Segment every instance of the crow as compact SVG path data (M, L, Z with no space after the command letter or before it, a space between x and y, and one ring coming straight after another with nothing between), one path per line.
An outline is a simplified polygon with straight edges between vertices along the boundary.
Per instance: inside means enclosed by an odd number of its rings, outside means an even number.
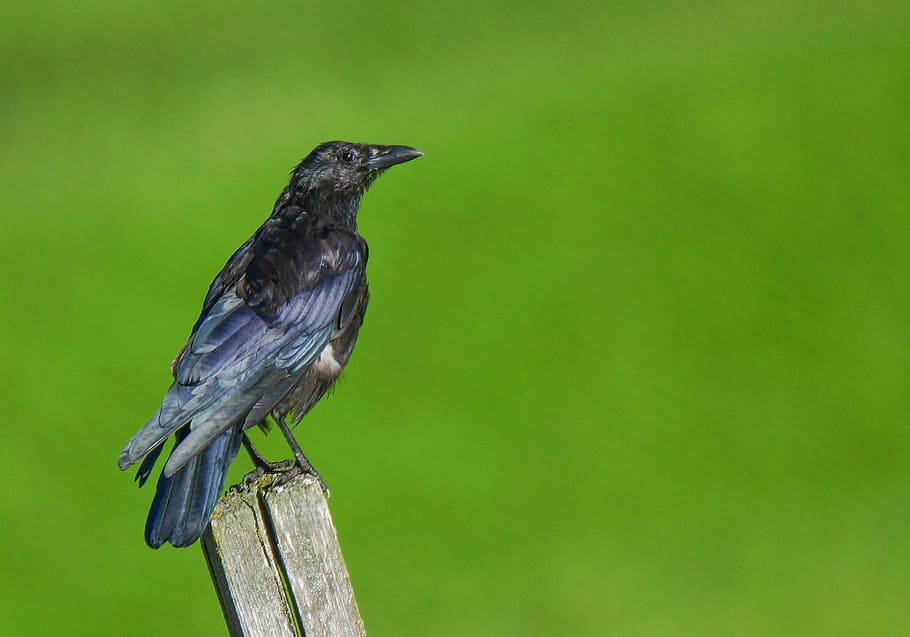
M367 308L368 290L365 272L368 255L367 243L357 232L356 216L362 196L374 180L389 167L422 156L416 148L331 141L319 145L297 165L264 224L232 256L212 282L188 341L170 366L174 380L155 415L128 442L118 458L121 471L142 460L136 478L143 486L170 435L175 434L174 446L162 470L145 528L145 542L154 549L168 542L178 547L194 544L207 525L224 486L228 467L244 444L260 471L275 468L255 452L244 431L273 418L294 452L293 473L310 473L326 488L289 431L335 383L350 357Z

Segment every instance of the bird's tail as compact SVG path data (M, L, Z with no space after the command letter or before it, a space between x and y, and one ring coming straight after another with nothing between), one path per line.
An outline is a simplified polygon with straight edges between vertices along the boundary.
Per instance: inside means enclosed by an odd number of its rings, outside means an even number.
M241 442L243 431L242 426L238 425L228 429L171 476L167 478L162 470L146 524L145 539L150 548L158 548L167 541L177 547L190 545L198 539L207 525L212 514L215 504L223 490L229 465L237 455ZM190 431L186 426L177 432L177 447Z

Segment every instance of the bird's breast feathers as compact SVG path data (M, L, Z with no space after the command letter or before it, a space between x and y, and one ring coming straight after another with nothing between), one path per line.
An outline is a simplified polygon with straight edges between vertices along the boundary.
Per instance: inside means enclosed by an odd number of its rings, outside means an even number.
M319 373L334 379L342 372L342 364L336 359L333 344L330 342L327 343L314 363L314 369Z

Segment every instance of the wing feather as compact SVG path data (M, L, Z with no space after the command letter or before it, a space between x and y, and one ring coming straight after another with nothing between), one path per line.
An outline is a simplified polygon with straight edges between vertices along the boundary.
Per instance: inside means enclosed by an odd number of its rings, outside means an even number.
M256 294L252 304L247 296L251 287L243 285L250 270L243 274L237 286L214 284L209 292L220 291L220 295L206 300L205 307L186 346L172 366L175 380L155 415L130 441L121 454L119 464L124 469L158 448L168 436L189 422L189 432L176 446L165 467L165 475L171 475L234 424L253 425L244 419L254 412L258 422L283 397L281 393L293 384L289 379L303 373L319 355L330 338L345 297L363 276L366 256L362 239L348 232L331 242L321 241L318 269L297 277L294 294L288 296L286 276L283 285L280 271L274 287L269 287L272 278L263 279L263 266L259 264ZM280 269L285 253L271 251L269 265ZM152 467L144 464L141 473L146 476ZM311 250L306 258L311 262L315 259ZM226 268L238 258L236 253ZM299 267L299 262L283 264Z

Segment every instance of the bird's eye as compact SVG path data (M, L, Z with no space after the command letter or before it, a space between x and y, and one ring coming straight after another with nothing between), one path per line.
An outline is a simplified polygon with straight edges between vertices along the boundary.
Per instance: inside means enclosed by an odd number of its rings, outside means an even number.
M344 152L341 156L342 160L349 163L354 161L355 157L355 151L349 150Z

